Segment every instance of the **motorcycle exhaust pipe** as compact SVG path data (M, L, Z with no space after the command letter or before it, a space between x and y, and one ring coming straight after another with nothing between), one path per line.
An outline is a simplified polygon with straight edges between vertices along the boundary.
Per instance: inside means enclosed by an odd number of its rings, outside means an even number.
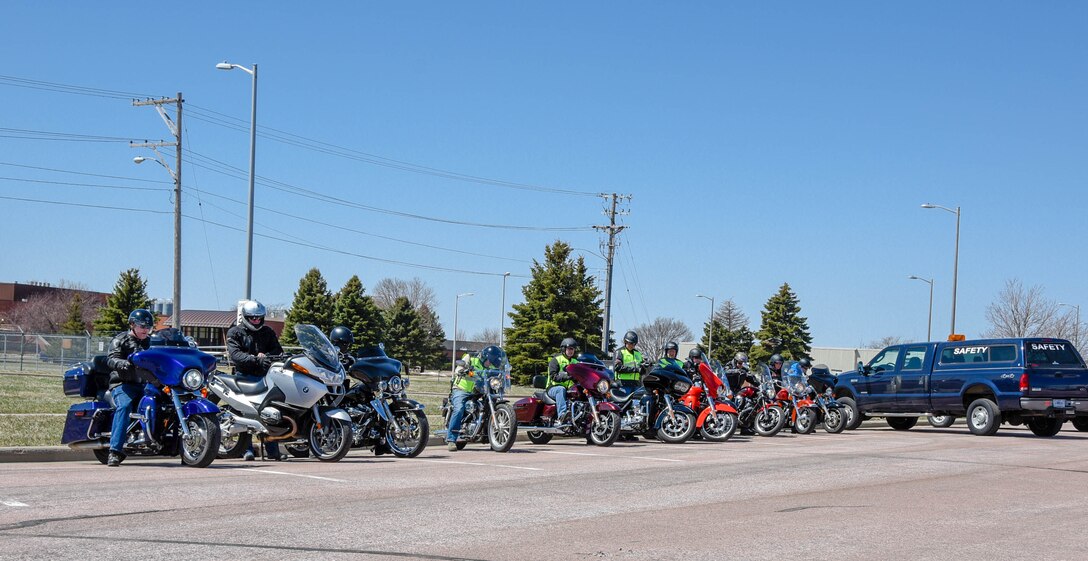
M255 433L267 432L266 427L258 421L235 416L231 420L231 425L228 431L228 435L235 435L247 432L257 432Z
M87 441L72 443L67 446L73 449L89 450L102 449L106 449L110 446L108 440L102 439L92 441Z
M266 441L280 441L284 440L293 439L296 435L298 431L298 426L296 422L290 417L284 417L291 425L291 430L287 434L280 436L266 436L264 440Z

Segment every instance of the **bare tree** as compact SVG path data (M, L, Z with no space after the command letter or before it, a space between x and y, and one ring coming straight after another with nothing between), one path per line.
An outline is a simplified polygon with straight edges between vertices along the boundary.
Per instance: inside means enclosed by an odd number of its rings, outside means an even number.
M639 336L639 347L643 354L656 360L662 356L664 344L671 342L690 341L693 337L691 330L681 321L673 318L657 317L652 323L639 325L633 329Z
M472 341L498 345L499 341L499 328L487 327L478 332L471 337Z
M714 321L728 331L736 331L744 327L748 327L749 321L748 317L732 299L728 299L719 306L714 315Z
M417 311L425 306L433 310L437 308L437 300L434 290L418 277L409 280L394 278L384 278L377 282L371 290L371 294L377 306L383 310L391 308L398 297L406 297Z
M1064 313L1056 301L1048 299L1042 286L1036 285L1027 288L1016 278L1006 281L1003 289L998 293L997 297L987 308L985 316L990 325L990 329L982 334L987 337L1032 337L1041 336L1067 338L1072 338L1075 330L1075 318L1072 312Z
M62 281L57 289L35 293L28 297L26 301L18 304L5 314L5 322L19 326L25 331L39 333L58 333L67 319L72 300L78 295L82 298L81 313L84 325L90 325L97 316L101 303L94 293L88 292L83 285Z
M911 340L898 336L885 336L878 339L873 340L866 344L860 345L864 348L877 349L882 349L889 346L912 342Z

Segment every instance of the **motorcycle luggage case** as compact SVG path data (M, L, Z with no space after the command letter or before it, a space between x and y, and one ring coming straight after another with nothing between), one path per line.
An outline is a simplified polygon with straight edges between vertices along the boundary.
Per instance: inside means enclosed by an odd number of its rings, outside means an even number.
M108 389L108 379L109 373L105 363L106 355L95 356L92 362L81 362L65 372L63 378L63 389L66 396L71 397L97 397L100 393Z
M531 424L534 420L540 416L544 405L543 401L533 397L529 397L518 400L514 405L515 412L518 423Z
M62 444L88 440L88 435L94 437L100 433L108 431L112 415L108 414L111 407L104 401L87 401L72 405L68 410L61 441Z

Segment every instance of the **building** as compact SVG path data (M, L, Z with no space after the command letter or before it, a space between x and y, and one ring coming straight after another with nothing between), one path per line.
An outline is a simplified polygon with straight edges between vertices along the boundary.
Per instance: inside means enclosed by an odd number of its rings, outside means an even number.
M4 315L8 312L28 302L32 297L40 295L47 295L60 292L71 292L75 289L63 287L55 287L48 283L32 282L25 283L0 282L0 315ZM101 305L105 305L110 293L106 293L83 290L79 290L85 297L97 302Z

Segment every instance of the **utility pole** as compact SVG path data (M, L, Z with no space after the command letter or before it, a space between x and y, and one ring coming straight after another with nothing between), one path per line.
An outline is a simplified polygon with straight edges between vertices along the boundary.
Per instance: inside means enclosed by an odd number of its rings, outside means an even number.
M599 195L605 199L606 207L605 213L609 218L609 224L605 226L594 226L595 229L608 233L608 242L602 242L602 249L606 256L605 300L604 305L601 350L603 355L607 355L610 330L610 310L613 266L615 251L618 244L616 237L626 226L616 226L616 216L630 214L626 211L617 211L617 206L620 201L632 199L630 195L621 195L613 193Z
M175 99L137 100L132 101L133 106L154 106L175 138L175 142L146 142L140 143L130 142L130 147L148 147L155 151L159 162L171 175L175 182L174 197L174 267L173 290L172 326L180 331L182 327L180 322L181 300L181 180L182 154L182 112L183 96L179 91ZM174 170L167 165L159 154L157 148L163 146L171 146L175 148L176 160ZM171 103L176 104L176 120L172 121L162 106Z

